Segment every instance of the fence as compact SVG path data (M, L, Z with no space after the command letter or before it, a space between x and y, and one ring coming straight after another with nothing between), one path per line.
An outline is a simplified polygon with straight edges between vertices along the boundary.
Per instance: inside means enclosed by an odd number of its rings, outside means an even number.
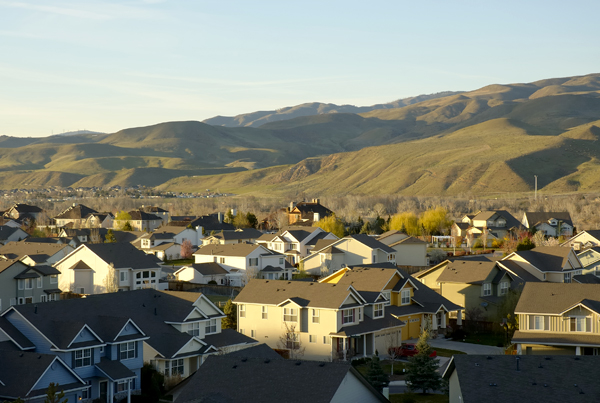
M186 282L178 281L169 281L168 289L175 291L191 291L200 292L204 294L211 295L218 295L234 297L238 295L242 287L221 285L205 284L198 284Z

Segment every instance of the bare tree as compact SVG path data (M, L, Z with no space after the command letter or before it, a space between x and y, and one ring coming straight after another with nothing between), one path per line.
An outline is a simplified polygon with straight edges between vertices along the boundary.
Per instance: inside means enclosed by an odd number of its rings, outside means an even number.
M289 324L288 322L284 322L285 328L284 332L279 338L278 347L289 351L289 359L297 359L303 356L305 351L305 347L301 344L300 333L297 329L297 324Z
M187 240L184 240L181 245L181 249L180 254L182 259L187 259L191 258L192 254L192 245L191 241Z
M108 268L108 272L104 280L106 292L108 293L117 292L118 290L118 283L116 270L114 268L114 264L112 263L111 262Z

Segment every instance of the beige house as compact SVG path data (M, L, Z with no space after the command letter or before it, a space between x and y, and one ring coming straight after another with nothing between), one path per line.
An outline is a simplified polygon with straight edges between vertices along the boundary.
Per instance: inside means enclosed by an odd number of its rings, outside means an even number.
M525 212L521 221L524 227L530 229L530 230L534 228L539 231L545 234L544 235L553 237L564 236L569 237L573 235L574 227L569 212Z
M229 244L242 243L246 242L255 243L257 239L261 237L263 233L253 228L245 228L243 229L237 229L234 231L225 231L211 235L206 237L202 240L204 245L211 244Z
M331 243L326 243L322 242L316 245L323 246L321 249L315 248L310 255L300 261L305 271L313 275L329 275L344 267L378 263L389 263L396 264L396 250L372 237L365 234L360 234L356 235L350 235Z
M584 355L600 355L600 284L573 284L550 283L527 283L514 312L519 315L519 330L515 332L512 341L517 347L517 354L529 354L554 355L561 354Z
M398 231L387 231L375 239L392 248L396 251L396 264L400 266L419 267L428 266L427 249L427 243L417 238L405 234Z
M572 248L568 248L558 246L554 247L537 247L528 251L520 251L514 252L502 259L501 262L505 262L509 261L534 276L540 281L549 282L561 282L570 283L573 276L582 274L583 266L579 259Z
M294 265L314 251L317 243L322 240L338 240L339 238L333 234L323 230L319 227L292 226L280 231L276 234L264 234L255 241L269 249L286 255L286 258L290 264Z

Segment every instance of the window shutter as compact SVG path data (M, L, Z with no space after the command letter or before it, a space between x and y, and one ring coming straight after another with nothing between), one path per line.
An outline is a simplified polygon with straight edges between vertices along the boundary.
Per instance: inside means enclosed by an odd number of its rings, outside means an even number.
M544 317L544 330L548 331L549 329L550 331L550 317L546 315Z
M137 341L133 343L135 343L135 358L139 357L138 356L138 344L139 344Z
M535 325L534 321L535 319L534 315L529 315L529 329L531 330L535 329Z
M71 367L74 368L75 366L75 351L73 351L72 354L72 363Z
M95 348L91 348L91 355L90 357L91 361L91 365L94 365L95 361L94 356L95 358L95 350L96 350Z
M117 360L120 360L120 355L121 345L119 344L117 344Z

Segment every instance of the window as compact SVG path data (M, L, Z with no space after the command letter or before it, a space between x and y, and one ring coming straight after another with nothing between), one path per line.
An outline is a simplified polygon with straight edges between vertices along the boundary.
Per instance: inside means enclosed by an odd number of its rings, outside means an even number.
M372 258L372 263L377 263L377 255L373 255Z
M411 295L410 289L406 289L408 290L402 290L401 293L401 305L405 305L410 304L410 299L411 301L410 293Z
M23 279L19 279L18 282L18 288L19 290L23 290L24 288L24 281Z
M33 303L33 297L25 297L25 302L26 304Z
M249 337L255 338L256 336L256 330L251 330L251 336Z
M331 337L329 336L323 336L323 344L331 344Z
M383 304L375 304L373 310L374 314L374 318L380 318L384 316Z
M395 262L395 254L391 253L392 254L388 254L388 262Z
M535 316L534 319L534 330L545 330L544 323L544 317L542 316Z
M568 273L564 273L564 283L571 283L571 272L566 272Z
M289 322L297 322L297 309L293 308L284 308L284 321Z
M239 307L239 317L246 317L246 313L245 306L244 304L240 304Z
M391 304L391 291L387 290L382 292L383 295L386 299L387 300L383 303L388 306Z
M119 353L120 360L125 360L129 359L136 358L136 343L134 342L125 342L127 343L123 343L119 344L119 348L120 354Z
M507 282L501 282L500 285L499 295L505 295L508 291L509 283Z
M58 275L51 275L50 278L50 283L53 284L57 284L58 282Z
M225 259L224 257L220 257L219 259L219 263L224 264L225 264Z
M309 343L316 343L317 341L317 336L315 335L309 335Z
M486 296L490 296L491 294L491 284L489 283L484 283L483 286L483 295Z
M91 397L91 386L92 382L93 381L89 380L86 382L87 388L83 390L82 391L82 399L90 399Z
M33 288L33 280L32 278L29 278L25 279L25 289L28 290L29 290Z
M312 309L312 323L320 323L320 311L317 309Z
M248 266L253 267L257 267L258 265L258 258L249 258L248 261Z
M128 386L129 380L122 380L117 382L117 392L123 392L128 390Z
M74 352L74 368L84 367L89 366L93 363L91 358L92 354L92 350L90 349L84 349L82 350L78 350Z
M192 336L199 336L200 334L199 330L200 326L200 323L198 322L194 323L191 323L187 325L187 333Z
M42 288L42 278L41 276L37 278L37 288Z
M120 274L120 280L121 282L125 282L128 281L128 272L126 271L121 271Z
M44 294L40 296L40 302L46 302L47 300L47 296Z
M19 297L18 300L18 304L21 305L25 303L25 301L23 297Z
M279 258L279 263L280 265L284 265L285 259L283 258Z
M286 348L295 350L300 348L300 345L299 334L294 332L290 332L286 333Z
M571 317L570 320L570 331L575 332L587 332L591 331L591 318L581 317Z
M266 306L262 306L262 319L268 319L268 307Z
M216 333L217 331L217 320L215 319L210 319L206 324L205 330L205 334L209 334Z
M182 359L174 359L176 360L165 361L165 369L164 374L168 377L178 375L176 374L183 375L184 373L184 360Z
M363 308L361 307L359 308L358 309L358 316L359 322L363 320Z
M343 311L343 324L350 323L354 322L354 310L352 309L348 309Z

